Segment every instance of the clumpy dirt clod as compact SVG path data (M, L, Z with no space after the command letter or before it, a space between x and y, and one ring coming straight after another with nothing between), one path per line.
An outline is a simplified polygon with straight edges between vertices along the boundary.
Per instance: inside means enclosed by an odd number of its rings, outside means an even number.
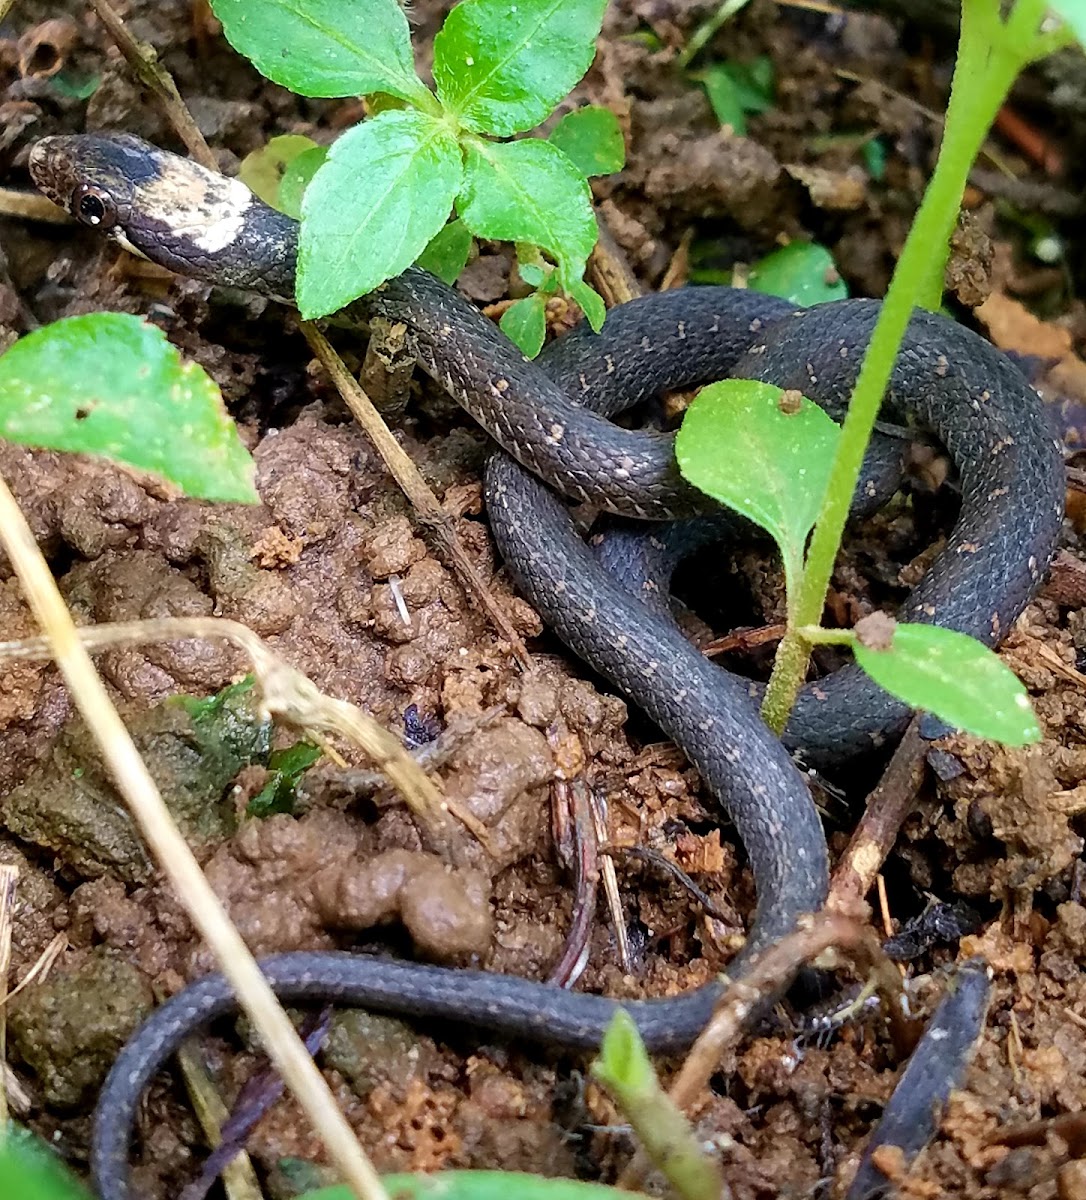
M46 1103L70 1110L92 1099L122 1045L154 1008L154 996L144 975L114 952L100 948L87 955L80 966L65 971L24 994L13 1003L7 1020L14 1051L33 1071Z

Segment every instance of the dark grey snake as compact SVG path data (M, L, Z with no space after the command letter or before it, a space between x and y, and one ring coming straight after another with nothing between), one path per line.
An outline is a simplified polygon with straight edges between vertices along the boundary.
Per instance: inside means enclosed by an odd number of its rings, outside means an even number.
M411 269L356 305L360 316L380 314L408 325L419 363L508 451L492 457L486 480L488 513L497 543L519 587L546 621L577 654L631 697L683 749L734 822L756 875L758 906L747 946L729 970L736 976L752 953L792 928L799 914L819 908L827 889L827 846L811 798L785 747L802 749L813 762L833 761L877 744L897 733L909 712L853 668L806 687L782 744L761 723L749 683L706 662L664 616L651 612L599 566L551 488L619 514L660 520L710 507L678 477L670 435L619 429L606 417L661 391L737 374L795 388L832 410L844 408L879 306L872 301L843 301L796 313L784 302L729 288L686 289L638 300L611 311L599 337L582 326L531 363L456 292L422 271ZM950 321L919 311L911 322L886 400L891 408L933 431L952 455L961 475L962 509L948 545L901 611L906 619L939 623L996 643L1032 596L1052 556L1063 510L1063 461L1038 399L1014 366L982 339ZM30 168L39 187L80 221L179 273L287 299L293 296L297 226L231 182L126 135L46 138L34 147ZM265 960L268 977L282 998L329 1000L483 1027L488 1032L566 1047L595 1048L616 1003L510 977L329 953L297 953ZM100 1096L91 1164L104 1200L126 1200L129 1138L140 1093L169 1055L196 1027L234 1007L233 995L218 976L191 985L157 1011L122 1052ZM652 1050L688 1045L702 1027L720 990L714 983L682 997L626 1004Z

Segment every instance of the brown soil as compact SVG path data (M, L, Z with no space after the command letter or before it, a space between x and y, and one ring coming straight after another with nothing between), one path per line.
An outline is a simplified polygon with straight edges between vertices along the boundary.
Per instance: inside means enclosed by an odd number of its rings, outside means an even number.
M608 799L611 839L659 850L690 872L718 909L710 920L679 886L632 858L618 862L635 969L623 976L606 916L594 923L583 986L620 996L661 995L699 984L720 969L741 939L754 903L749 871L694 772L619 700L597 689L510 590L478 510L484 438L427 382L397 433L452 513L469 554L537 658L528 678L410 521L406 504L278 308L159 275L85 234L0 217L0 349L41 321L104 308L147 314L216 379L259 464L259 508L189 502L104 463L2 445L0 463L81 622L209 613L242 619L329 694L355 702L398 733L409 705L446 727L499 707L490 723L470 722L439 771L447 792L489 828L491 848L434 846L400 807L367 796L328 764L306 777L297 816L244 819L244 802L263 785L267 730L211 734L167 697L213 695L245 670L235 651L195 641L105 652L99 665L233 916L257 952L357 944L544 979L559 956L573 911L571 877L555 854L548 800L557 780L579 774ZM656 287L692 235L703 261L752 263L783 239L812 236L829 246L854 295L881 295L929 168L947 81L947 40L905 36L883 18L858 14L842 21L757 1L725 28L720 55L773 58L777 100L743 138L718 129L702 91L674 71L674 50L716 5L708 0L612 0L596 64L571 100L612 106L629 136L627 170L594 184L600 212L645 289ZM926 1011L957 954L983 953L995 969L995 997L982 1046L937 1140L912 1171L903 1194L919 1197L1084 1196L1083 1172L1059 1136L1012 1150L988 1142L997 1127L1086 1109L1086 916L1080 887L1086 790L1086 709L1079 666L1086 651L1080 505L1068 527L1061 569L1009 638L1003 654L1030 687L1047 739L1032 751L1007 751L963 737L945 740L886 870L891 915L900 923L923 909L928 897L970 899L985 917L981 932L910 964L918 1006ZM6 665L0 683L0 860L21 868L12 977L21 978L59 930L69 943L49 977L24 992L9 1019L13 1063L28 1100L20 1116L80 1167L94 1094L118 1047L155 1001L210 966L176 902L161 885L118 805L51 666ZM609 1113L576 1064L508 1047L444 1041L392 1019L341 1012L322 1060L342 1105L381 1169L499 1168L612 1178L621 1146L585 1131ZM735 1197L841 1195L900 1068L879 1027L848 1024L827 1046L781 1034L748 1038L697 1114L699 1133L718 1147ZM43 134L113 127L176 146L156 106L145 101L106 35L80 3L66 5L62 67L69 77L101 77L89 101L69 97L25 50L57 5L23 0L0 26L0 173L6 186L25 186L27 148ZM360 116L357 103L301 100L260 80L189 0L131 0L122 7L135 34L155 46L228 172L271 134L304 132L325 140ZM983 319L1003 346L1035 346L1037 313L1057 338L1060 373L1046 380L1072 429L1081 427L1083 307L1024 255L1022 227L999 219L995 197L975 188L951 269L955 293L970 307L993 295ZM900 595L953 510L945 492L891 509L856 533L834 582L833 615L849 621ZM162 1077L149 1092L137 1192L151 1200L174 1194L164 1181L188 1172L199 1135L179 1088ZM289 1100L261 1122L250 1146L276 1196L314 1180L282 1161L321 1153ZM780 581L761 553L741 552L730 567L752 625L779 618ZM507 296L510 256L486 246L463 280L471 298L490 304ZM255 1058L208 1037L204 1050L223 1093L234 1096ZM412 12L422 68L447 4L420 0ZM33 632L11 577L0 580L5 638ZM825 799L832 850L842 850L856 813L832 793ZM855 805L882 767L868 762L832 781ZM884 179L868 177L860 147L876 133L888 152ZM1043 190L1054 187L1004 143L1001 158ZM401 618L390 577L396 576L411 620Z

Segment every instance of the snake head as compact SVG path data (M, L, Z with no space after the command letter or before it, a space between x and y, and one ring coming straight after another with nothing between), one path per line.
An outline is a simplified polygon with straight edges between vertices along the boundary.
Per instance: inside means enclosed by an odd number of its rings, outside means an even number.
M261 202L245 185L127 134L53 136L38 141L31 150L29 164L32 177L40 190L81 224L100 231L130 251L178 273L224 285L250 289L284 298L292 296L297 239L297 223Z

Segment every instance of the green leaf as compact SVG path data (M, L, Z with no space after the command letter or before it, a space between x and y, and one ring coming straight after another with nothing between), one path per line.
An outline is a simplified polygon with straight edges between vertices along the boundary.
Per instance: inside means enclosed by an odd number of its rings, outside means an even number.
M631 1092L645 1094L655 1089L657 1085L655 1073L633 1019L624 1010L618 1009L604 1033L598 1058L591 1064L591 1074L621 1096Z
M860 152L866 170L873 181L880 182L885 179L887 160L887 151L885 143L881 137L874 136L867 139L861 147Z
M48 1146L24 1128L9 1124L0 1141L0 1196L29 1200L89 1200L89 1194L80 1184Z
M67 318L25 336L0 357L0 437L31 446L101 455L172 480L190 496L211 500L257 502L254 465L222 403L218 387L197 364L184 363L159 329L128 314L103 313Z
M769 56L761 55L748 62L729 62L726 66L735 84L740 102L745 113L758 114L768 110L774 102L775 84L773 63Z
M515 1172L475 1170L454 1170L425 1175L386 1175L381 1179L389 1195L399 1200L629 1200L631 1193L598 1184L569 1179L547 1178ZM355 1200L355 1193L345 1186L339 1185L304 1194L299 1200Z
M547 271L540 263L518 261L518 272L523 282L531 287L538 288L547 276Z
M758 114L772 106L774 95L774 78L772 61L766 56L761 56L748 63L730 62L714 63L703 71L693 73L692 77L700 81L705 88L712 107L721 125L730 127L737 135L746 136L746 114Z
M274 207L279 207L280 188L287 166L303 154L318 146L312 139L301 135L283 135L272 138L263 146L247 155L241 162L237 176L264 202Z
M738 136L746 136L747 128L744 110L741 103L739 90L726 64L715 64L695 76L704 86L712 108L721 126L729 128Z
M606 315L606 308L604 300L595 290L582 280L570 280L566 289L571 298L577 302L593 330L598 333L602 328Z
M305 192L316 173L327 160L330 152L329 148L324 146L314 146L292 160L287 166L282 176L277 199L277 208L296 219L300 220Z
M380 91L425 105L433 104L431 94L415 73L407 19L397 0L369 0L347 4L340 0L212 0L212 6L231 45L257 67L268 79L302 95L317 97L344 97Z
M248 815L255 818L263 818L278 813L293 813L298 782L305 773L322 756L322 750L307 742L298 742L291 746L273 752L268 762L269 779L261 790L249 802L246 810Z
M746 380L729 380L704 387L690 407L677 434L676 455L681 474L697 488L751 520L770 533L782 551L790 596L802 562L806 540L819 512L841 429L816 405L801 397L797 412L782 412L782 390L772 385Z
M77 69L64 69L49 78L49 86L60 95L68 99L87 100L95 93L101 84L102 76L96 73L87 74Z
M417 111L390 111L352 128L335 142L326 161L304 192L300 238L297 298L302 315L308 319L326 315L402 272L418 257L447 220L462 179L461 151L447 125Z
M749 289L787 299L800 307L848 297L848 289L840 277L830 252L821 244L795 241L772 252L752 267L748 277Z
M537 292L515 302L503 313L499 323L502 330L528 358L535 358L543 346L546 332L546 298Z
M457 199L457 210L469 229L478 237L529 243L540 247L554 257L564 271L563 286L568 287L567 278L579 277L598 236L587 179L561 151L546 141L530 139L507 143L489 143L472 139L468 145L463 189Z
M416 260L417 265L430 272L451 286L456 281L467 262L471 250L472 235L460 219L447 223L430 242Z
M439 97L466 129L506 137L539 124L582 78L591 63L608 0L463 0L449 14L434 42L434 78Z
M548 140L566 154L584 176L607 175L621 170L625 164L625 143L617 118L610 109L599 106L587 106L567 114L557 123Z
M894 628L891 650L870 649L857 642L852 646L858 663L881 687L913 707L926 710L959 729L1012 746L1020 746L1040 741L1041 732L1024 686L993 652L975 639L955 631L926 624L901 623Z

